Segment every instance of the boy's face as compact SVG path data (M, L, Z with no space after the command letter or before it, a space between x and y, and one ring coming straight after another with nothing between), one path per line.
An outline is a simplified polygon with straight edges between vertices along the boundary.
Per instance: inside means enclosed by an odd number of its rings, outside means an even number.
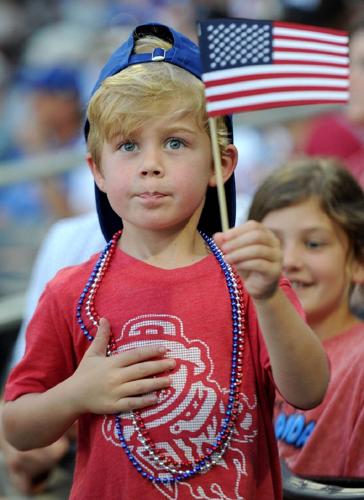
M127 137L120 135L109 143L104 143L101 155L101 168L97 169L91 159L89 162L99 188L106 193L113 210L122 218L125 230L130 225L145 229L160 230L183 226L192 218L196 218L196 226L204 204L207 188L214 180L210 141L208 134L198 126L193 115L187 114L178 116L174 114L161 117L146 123Z
M333 335L339 323L349 315L349 290L353 274L353 259L348 257L348 250L349 246L347 236L326 214L320 207L317 199L312 198L295 205L271 211L263 218L263 223L273 231L281 242L283 253L283 270L295 289L304 309L309 324L316 331L321 324L326 324L326 330L330 331L329 325L331 325Z

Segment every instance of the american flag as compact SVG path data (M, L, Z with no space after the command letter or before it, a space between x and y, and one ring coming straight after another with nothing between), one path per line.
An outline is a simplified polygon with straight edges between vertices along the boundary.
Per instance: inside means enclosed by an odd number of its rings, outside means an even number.
M199 39L208 115L213 116L267 108L309 104L338 103L346 103L349 96L349 71L348 38L345 32L336 30L284 22L243 19L214 19L200 22Z

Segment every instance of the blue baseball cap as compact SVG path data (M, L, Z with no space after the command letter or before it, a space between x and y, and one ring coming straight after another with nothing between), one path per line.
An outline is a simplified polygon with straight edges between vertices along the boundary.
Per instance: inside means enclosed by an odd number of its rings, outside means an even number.
M198 46L182 34L166 26L154 22L136 27L129 37L110 57L101 71L91 95L97 90L105 79L132 65L153 62L168 63L173 64L191 73L201 80L202 76L202 69L200 59L200 52ZM123 227L121 218L115 213L110 204L106 195L95 185L96 205L100 226L105 239L109 241L115 233ZM207 191L205 204L200 219L198 228L210 236L217 232L222 231L218 201L217 188L209 187ZM150 53L133 54L135 41L149 35L155 36L171 43L172 47L168 51L161 48L156 48ZM236 195L234 174L225 182L225 189L228 217L230 227L234 226L236 211ZM229 141L233 141L231 117L227 115L226 119L229 132ZM87 119L84 130L86 141L88 136L90 125Z

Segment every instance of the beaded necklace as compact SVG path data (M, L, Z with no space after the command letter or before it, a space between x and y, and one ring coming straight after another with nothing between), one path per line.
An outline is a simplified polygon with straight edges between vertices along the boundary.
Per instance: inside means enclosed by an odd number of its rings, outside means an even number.
M133 454L123 434L122 420L120 414L115 416L115 426L117 435L121 445L131 463L142 476L155 483L169 484L183 481L209 470L219 462L227 450L235 429L235 425L239 414L239 397L242 378L242 368L245 326L245 309L242 283L239 276L224 259L221 251L217 246L212 238L201 232L200 234L215 257L224 274L231 302L232 324L232 352L229 395L224 417L219 431L206 453L195 461L177 463L158 449L150 437L142 418L140 411L135 410L131 412L131 419L140 442L144 447L156 468L160 469L160 475L151 474L146 470ZM76 313L77 320L83 333L90 342L95 338L90 333L82 318L82 312L83 306L89 320L94 327L98 328L100 317L95 308L95 297L114 254L122 231L118 231L108 243L101 253L85 286L78 301ZM116 350L115 338L111 336L107 350L107 356L112 355Z

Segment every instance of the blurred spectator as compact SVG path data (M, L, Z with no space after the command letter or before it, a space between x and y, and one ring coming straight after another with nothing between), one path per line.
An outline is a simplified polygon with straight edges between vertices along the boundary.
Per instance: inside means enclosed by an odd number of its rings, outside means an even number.
M364 18L353 27L350 33L350 99L347 107L318 117L309 125L303 150L307 155L324 155L338 158L344 161L346 166L364 187L364 95L363 91L364 85Z
M30 117L25 116L21 127L17 130L12 151L13 159L39 155L68 148L84 148L80 135L82 119L82 104L77 76L74 70L70 68L53 66L45 68L24 68L20 75L20 83L24 91L24 100L28 96L31 109ZM22 217L37 219L46 215L56 218L71 215L75 211L69 202L68 194L72 189L72 172L59 179L52 179L38 183L18 184L1 190L1 206L3 218ZM53 165L49 165L50 173ZM89 181L91 191L91 177Z
M0 160L12 160L74 149L76 153L85 152L84 142L81 134L83 109L90 90L88 82L88 68L96 36L91 28L79 26L68 22L56 22L37 30L28 41L23 51L19 66L12 79L12 84L7 93L7 105L3 107L6 129L2 135L12 147L0 150ZM47 222L65 216L86 211L93 207L93 186L85 162L80 166L76 164L74 169L60 178L52 178L52 164L49 165L49 181L21 183L1 190L1 217L3 221L25 217L29 220Z
M33 120L31 128L27 123L18 134L19 150L24 154L37 154L54 149L72 146L79 141L82 113L82 105L78 75L74 68L63 66L52 65L45 67L27 67L22 69L19 76L20 84L29 95L33 111Z
M223 2L223 3L227 4L228 16L244 18L245 17L252 19L279 19L282 11L281 0L243 0L245 1L237 0L228 0Z
M349 21L350 9L350 1L346 0L281 0L283 8L282 19L286 21L332 28L345 29Z
M0 51L0 116L4 116L6 104L7 89L9 74L9 66L6 59L4 55ZM0 120L0 162L6 153L5 152L10 150L10 141L8 135L8 130L4 121L6 120Z

